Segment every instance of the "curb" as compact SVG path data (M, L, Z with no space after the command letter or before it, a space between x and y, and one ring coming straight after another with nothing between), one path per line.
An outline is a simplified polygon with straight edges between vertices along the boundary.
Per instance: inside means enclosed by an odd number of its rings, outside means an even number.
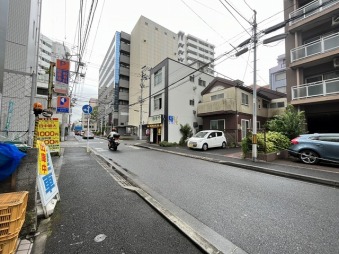
M207 253L216 254L228 253L239 254L246 254L246 252L237 246L227 239L219 235L215 232L209 232L208 236L212 237L215 243L213 245L212 240L208 240L204 234L207 231L212 231L210 228L200 222L197 231L188 224L181 217L176 215L176 212L180 214L181 212L175 211L164 204L155 197L154 192L146 186L135 177L134 177L112 161L102 156L95 151L91 149L90 150L91 153L98 157L108 166L132 185L132 187L123 187L127 189L135 192L148 203L163 216L172 224L185 235L194 242L203 250Z

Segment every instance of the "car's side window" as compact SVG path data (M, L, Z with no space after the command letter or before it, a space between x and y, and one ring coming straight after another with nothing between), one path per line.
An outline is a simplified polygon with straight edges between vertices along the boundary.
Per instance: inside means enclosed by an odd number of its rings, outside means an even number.
M221 132L217 132L217 136L219 137L223 135L222 134Z
M212 138L216 136L216 134L217 133L213 132L209 134L211 135L208 136L208 138Z
M339 137L331 136L322 136L324 137L319 137L320 142L321 141L332 142L339 142Z

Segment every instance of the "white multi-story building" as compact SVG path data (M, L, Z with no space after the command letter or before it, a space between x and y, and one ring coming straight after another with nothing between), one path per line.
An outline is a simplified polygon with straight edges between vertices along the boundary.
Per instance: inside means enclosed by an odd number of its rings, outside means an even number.
M277 66L273 67L269 69L270 89L274 90L279 92L286 93L286 61L285 54L278 56L277 61Z
M167 58L151 69L149 104L150 115L147 119L147 127L149 130L150 142L154 143L158 143L162 141L175 142L179 143L181 137L180 128L187 124L191 127L194 133L202 129L202 118L197 116L197 104L201 101L202 97L201 93L215 77L206 73L206 70L197 70L201 67L197 64L189 66L169 58Z
M40 36L39 47L38 70L37 75L38 73L37 80L38 80L37 87L37 95L43 95L48 96L48 90L49 70L51 62L55 63L57 59L66 59L70 52L69 48L65 46L61 43L53 41L46 36L42 34ZM56 92L53 97L57 96ZM54 72L54 80L55 78L55 70ZM42 102L44 106L44 104L46 103Z
M183 32L179 30L178 37L178 61L183 63L189 65L198 61L199 61L201 65L207 65L207 73L214 75L214 56L215 52L214 51L215 46L214 45L196 37L192 35L188 34L187 35Z
M7 16L7 24L1 23L2 29L0 36L0 40L5 43L5 53L0 54L0 61L5 64L0 77L4 79L0 81L1 109L0 128L6 132L0 135L8 135L9 138L20 138L24 141L28 141L33 134L26 130L32 130L33 123L31 120L34 116L32 111L33 105L32 94L35 94L32 88L35 81L33 73L37 73L37 60L40 29L41 5L41 1L35 1L29 0L25 1L7 1L8 5L2 1L0 8L0 13L2 17Z

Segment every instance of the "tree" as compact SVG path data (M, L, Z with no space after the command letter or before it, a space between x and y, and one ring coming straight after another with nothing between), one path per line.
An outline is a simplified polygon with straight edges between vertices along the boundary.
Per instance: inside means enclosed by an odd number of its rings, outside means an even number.
M95 121L98 121L98 117L99 115L98 110L98 106L94 106L96 107L93 107L93 110L91 114L91 119Z
M277 115L271 120L267 122L267 128L271 131L279 132L283 134L289 138L290 139L292 139L302 134L306 133L306 125L305 112L303 111L298 112L293 106L294 105L288 105L286 108L285 112L281 115Z
M181 125L180 123L180 132L182 135L182 136L179 142L179 145L183 146L184 145L185 145L187 138L191 137L193 134L192 129L189 124Z

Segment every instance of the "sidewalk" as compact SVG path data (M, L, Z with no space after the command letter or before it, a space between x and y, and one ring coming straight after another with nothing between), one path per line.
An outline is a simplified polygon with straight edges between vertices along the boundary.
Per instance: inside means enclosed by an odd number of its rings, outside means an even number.
M33 254L48 253L205 253L198 246L145 202L136 192L132 191L135 187L126 181L102 160L92 153L87 153L85 148L78 147L66 148L60 160L63 160L58 182L61 199L51 217L42 221L39 227L40 234L35 239L32 251Z

